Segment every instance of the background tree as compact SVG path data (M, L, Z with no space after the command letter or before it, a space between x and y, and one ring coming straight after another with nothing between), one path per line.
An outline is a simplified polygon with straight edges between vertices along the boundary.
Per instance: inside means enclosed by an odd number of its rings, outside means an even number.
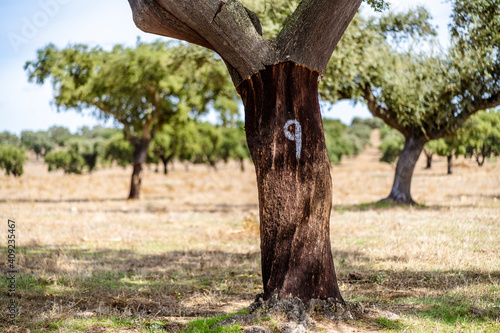
M177 45L159 42L149 44L138 42L135 48L128 48L118 45L109 52L97 47L92 49L83 45L75 45L62 50L50 45L38 51L37 60L26 63L25 68L28 72L30 80L42 84L51 76L55 95L54 100L59 109L74 109L81 112L90 108L98 118L107 119L111 117L123 126L124 135L133 147L133 171L130 188L129 199L139 198L143 166L146 161L149 146L157 131L165 124L185 119L189 112L197 113L204 112L209 105L216 109L221 105L227 106L229 100L235 96L227 87L229 82L227 76L213 55L193 46ZM217 101L220 95L225 98L224 104ZM209 81L200 78L211 77Z
M136 25L144 31L191 42L216 51L224 61L245 106L245 125L248 147L256 170L259 198L261 234L262 271L265 299L277 294L281 297L298 297L305 301L314 298L342 300L334 272L329 233L329 220L332 202L331 179L318 99L318 79L324 71L334 49L362 1L336 0L332 1L302 0L296 10L287 12L287 18L276 31L272 44L262 36L262 28L258 15L246 8L238 1L225 2L216 0L173 1L129 0Z
M486 158L500 155L500 110L493 110L479 112L470 118L465 126L463 135L465 142L465 150L470 156L474 156L479 166L483 165Z
M449 175L453 174L453 157L457 157L465 154L465 148L464 141L462 137L463 131L459 130L452 135L445 138L442 138L428 142L429 148L435 153L439 156L447 158L447 174Z
M134 149L130 143L130 142L125 139L123 133L117 133L105 142L104 147L104 158L110 161L110 162L114 162L118 165L124 167L133 163L133 159Z
M9 144L0 144L0 169L4 169L7 176L11 174L16 177L21 176L24 172L24 166L27 160L26 151L22 148L17 145ZM12 137L9 138L12 140Z
M399 132L386 125L380 130L381 142L379 149L383 154L379 161L385 162L391 164L395 162L398 158L403 150L405 139L403 135Z
M400 132L406 140L397 163L392 191L384 201L408 204L414 203L410 191L414 167L423 148L428 141L451 135L474 113L500 104L500 63L498 46L500 7L497 1L485 2L480 0L470 2L456 1L452 3L453 13L451 46L446 54L417 53L411 48L396 47L390 43L399 40L394 35L403 34L411 46L410 38L432 35L433 31L428 23L429 15L422 9L413 10L415 14L391 14L378 19L357 19L353 28L346 36L347 47L341 47L344 57L338 54L333 58L327 71L327 77L346 78L340 82L326 79L321 96L334 102L340 99L363 98L372 114ZM422 42L420 37L414 43Z
M24 147L33 151L36 155L37 160L41 154L42 155L45 156L47 153L55 148L55 144L50 138L49 133L42 131L35 132L27 130L21 132L21 141Z
M62 126L58 126L54 125L55 126L51 126L48 130L48 134L51 140L57 144L59 146L64 146L66 140L67 140L72 137L72 135L70 131L66 128Z
M346 138L345 134L347 126L343 124L338 120L330 119L323 119L323 129L324 127L326 145L329 161L332 163L337 164L341 162L342 156L349 156L353 155L355 143L347 138Z
M199 147L198 153L195 156L194 163L201 163L206 164L211 167L215 170L217 170L217 162L221 161L223 152L222 150L223 146L224 139L223 134L220 128L212 125L212 123L205 122L197 124L198 134L197 140Z
M157 134L153 140L150 148L153 154L162 162L165 176L168 172L168 168L167 165L172 162L176 155L177 151L174 140L172 138L175 134L171 126L165 125L161 131L157 133Z
M82 157L86 167L88 168L89 173L92 173L97 164L99 156L103 155L104 142L103 139L99 138L92 139L75 137L66 141L65 145L67 146L69 151L73 154L78 155Z
M0 145L10 145L19 146L21 145L21 141L19 137L15 134L6 131L0 133Z
M44 162L48 165L48 172L59 170L63 170L66 175L72 173L77 174L81 174L85 165L85 161L81 155L74 151L70 150L59 150L55 151L52 151L46 154L44 158Z

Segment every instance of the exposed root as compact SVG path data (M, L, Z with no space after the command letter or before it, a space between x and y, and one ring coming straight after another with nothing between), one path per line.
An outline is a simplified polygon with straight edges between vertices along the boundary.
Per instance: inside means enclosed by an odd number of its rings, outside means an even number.
M364 310L360 303L343 303L336 301L332 298L326 300L312 299L305 303L298 298L279 299L277 293L268 300L264 301L261 294L259 294L249 308L250 315L237 315L220 322L215 326L221 326L238 324L246 326L245 332L267 332L268 330L260 326L247 326L250 324L254 324L263 318L269 317L285 319L279 328L280 332L287 333L291 332L296 333L302 333L314 328L316 323L316 319L327 319L337 321L341 320L354 319L361 317Z

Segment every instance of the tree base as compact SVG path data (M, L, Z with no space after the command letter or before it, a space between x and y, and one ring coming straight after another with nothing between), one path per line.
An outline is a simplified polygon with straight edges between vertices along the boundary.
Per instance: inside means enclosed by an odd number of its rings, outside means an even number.
M271 317L277 320L280 327L279 332L305 332L315 328L317 323L316 319L337 321L351 319L357 319L363 317L364 309L360 303L343 303L336 301L332 298L326 300L312 299L305 303L297 297L293 298L279 299L277 294L267 300L263 300L263 294L259 294L249 308L249 314L240 315L236 315L226 319L216 324L212 328L224 326L229 326L237 324L247 327L245 331L252 332L271 332L264 327L251 325L262 319Z
M418 203L414 201L411 197L400 195L402 196L393 196L391 195L386 198L378 201L380 203L387 203L397 205L418 205Z

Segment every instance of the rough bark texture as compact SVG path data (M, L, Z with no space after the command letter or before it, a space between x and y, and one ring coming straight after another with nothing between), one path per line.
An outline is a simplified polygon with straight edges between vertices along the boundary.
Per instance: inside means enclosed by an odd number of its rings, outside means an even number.
M140 194L142 179L143 164L145 163L147 156L147 151L149 147L150 140L142 140L134 145L134 151L133 172L131 180L130 192L128 198L129 199L138 199Z
M399 156L396 168L393 185L389 196L385 199L381 200L381 202L391 202L399 204L415 204L415 202L412 198L411 193L411 182L415 166L426 142L425 138L409 136L405 138L405 144L403 149Z
M260 208L262 270L265 299L277 294L280 298L297 297L305 301L313 298L326 299L330 297L342 301L335 276L330 243L329 222L332 203L332 185L318 99L318 73L290 62L270 66L240 85L239 90L245 106L245 123L248 145L256 169Z

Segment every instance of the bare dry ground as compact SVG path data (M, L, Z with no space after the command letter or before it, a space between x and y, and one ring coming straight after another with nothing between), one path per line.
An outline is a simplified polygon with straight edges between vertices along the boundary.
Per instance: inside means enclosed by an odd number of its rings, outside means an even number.
M0 322L5 332L150 332L186 329L185 323L197 318L237 312L247 307L261 290L257 193L253 168L248 162L245 172L240 172L238 164L221 165L216 173L203 166L191 166L188 173L180 163L166 176L151 169L145 173L141 201L126 201L131 169L114 168L97 170L93 175L64 175L58 172L49 174L41 161L31 160L20 179L0 175L0 268L7 273L7 218L16 220L16 263L19 269L16 284L17 327L9 326L5 310ZM332 168L335 207L331 221L331 234L336 268L344 298L351 302L362 302L366 315L355 320L339 323L319 320L317 330L336 332L359 332L392 330L411 332L500 332L500 167L492 160L481 168L462 158L455 164L454 175L446 176L446 161L437 157L431 170L424 170L424 160L419 160L413 180L413 195L420 207L386 207L374 203L389 193L394 167L378 162L379 152L371 146L361 155ZM10 300L7 294L7 282L2 279L0 301L4 310ZM280 320L266 318L258 324L279 331Z

